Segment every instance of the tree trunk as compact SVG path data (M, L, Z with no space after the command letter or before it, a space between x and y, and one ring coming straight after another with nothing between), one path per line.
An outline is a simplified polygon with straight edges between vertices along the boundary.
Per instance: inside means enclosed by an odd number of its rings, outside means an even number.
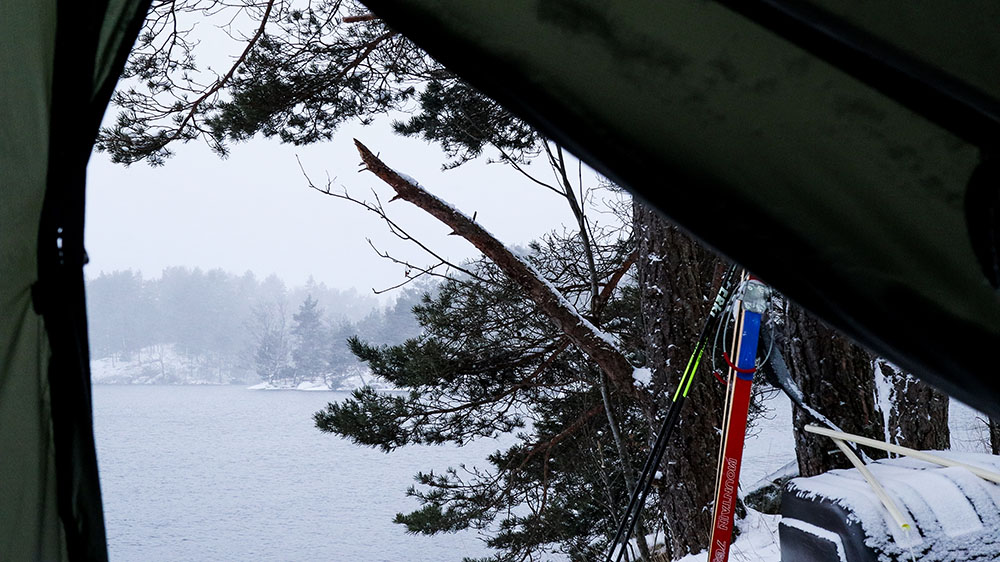
M990 443L992 454L996 455L1000 455L1000 420L991 417L989 420Z
M884 436L884 419L875 402L876 393L872 359L869 353L842 336L796 305L787 303L785 308L781 349L793 378L803 392L806 403L826 416L846 432L875 437ZM801 476L813 476L834 468L846 468L851 466L829 438L805 432L802 427L815 422L806 412L794 405L793 410L797 459ZM885 457L884 453L877 451L867 451L870 457Z
M886 435L886 440L895 444L919 450L944 450L950 448L950 430L948 424L949 401L948 396L880 358L876 363L876 382L880 376L887 384L877 384L881 391L889 390L891 396L879 397L882 408L889 408L889 412L883 412L884 419L888 420Z
M652 369L653 396L662 397L658 414L664 415L668 400L673 394L711 303L703 297L711 293L721 273L720 261L689 237L664 221L658 214L639 202L633 205L634 227L638 243L637 269L646 365ZM710 538L718 448L718 439L725 390L704 370L692 387L678 425L667 447L661 467L664 477L659 492L659 501L664 517L668 551L676 558L706 549ZM658 422L653 424L653 437L658 429Z

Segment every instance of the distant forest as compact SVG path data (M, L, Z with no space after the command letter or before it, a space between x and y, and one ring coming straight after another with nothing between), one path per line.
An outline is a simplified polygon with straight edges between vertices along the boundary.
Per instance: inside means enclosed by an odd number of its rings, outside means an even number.
M292 386L306 380L321 380L335 389L340 380L365 369L348 350L346 339L355 335L374 344L397 344L421 331L410 311L429 287L401 289L395 303L384 308L374 296L359 294L355 289L339 290L310 280L303 286L290 288L275 274L259 280L251 271L238 276L219 269L207 270L173 267L165 269L159 278L145 278L141 272L129 270L101 274L87 280L87 293L91 358L116 373L109 382L181 382L248 383L262 380L278 386Z

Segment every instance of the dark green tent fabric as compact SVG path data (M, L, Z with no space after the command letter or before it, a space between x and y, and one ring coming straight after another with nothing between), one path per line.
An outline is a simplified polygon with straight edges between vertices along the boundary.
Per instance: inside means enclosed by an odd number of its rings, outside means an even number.
M883 38L900 49L932 67L944 70L995 99L1000 99L1000 80L996 68L1000 55L1000 35L997 31L997 24L1000 20L1000 4L989 0L922 0L869 2L862 0L824 0L812 2L861 30Z
M454 70L652 204L696 236L746 266L787 295L870 348L977 408L1000 416L1000 388L994 351L1000 348L1000 303L974 251L965 219L965 190L981 158L980 146L995 140L998 76L997 6L984 2L824 2L832 13L808 2L667 0L511 0L500 2L453 0L365 0L372 10ZM823 17L812 29L786 10L787 5ZM996 197L989 166L979 169L987 203ZM848 48L838 44L840 34L847 38Z
M90 416L89 375L83 291L83 193L86 163L109 97L149 2L122 0L109 2L29 1L0 2L0 79L5 87L0 105L0 301L0 560L107 560L102 513Z
M0 100L0 194L0 276L0 405L0 553L12 560L64 560L65 556L56 507L54 453L50 432L47 368L47 342L41 318L32 311L31 288L37 277L37 234L44 193L47 161L50 89L55 41L55 1L17 4L12 2L0 3L0 78L5 88Z

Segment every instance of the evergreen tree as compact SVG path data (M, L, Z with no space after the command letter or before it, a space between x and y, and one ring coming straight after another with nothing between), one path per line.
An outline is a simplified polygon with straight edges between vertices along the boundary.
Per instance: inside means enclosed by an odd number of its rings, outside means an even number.
M302 303L297 312L293 316L293 324L291 331L293 338L292 358L294 363L294 381L296 385L303 381L313 381L323 379L327 372L328 358L327 344L328 334L322 318L322 312L318 307L318 302L309 295Z
M126 270L103 273L88 283L89 317L92 353L96 358L113 356L117 359L129 359L142 348L156 341L157 325L155 316L150 314L156 302L156 284L143 279L141 273Z
M303 143L330 137L339 123L353 119L367 120L386 109L417 107L411 117L394 125L398 132L432 140L447 150L454 166L482 154L491 147L499 154L499 159L519 167L542 153L563 180L569 177L561 149L544 142L534 130L460 80L376 20L354 25L333 25L339 3L319 5L293 19L299 23L273 22L272 33L256 37L248 47L249 57L228 82L216 84L204 103L173 99L163 105L131 90L115 99L126 111L115 126L103 131L100 144L117 160L128 162L144 159L161 164L170 141L208 138L216 150L225 151L228 140L240 140L258 132L290 142ZM582 300L577 310L588 311L597 298L597 280L585 270L595 268L589 236L590 228L567 180L547 187L566 196L577 219L583 244L565 256L561 265L576 272L575 284L592 290L576 293ZM158 84L170 84L181 75L157 57L154 41L142 43L130 67L145 80L154 75ZM614 450L621 476L631 478L629 467L620 463L629 456L620 442ZM607 522L616 522L626 500L609 495L621 504L607 509ZM605 402L602 414L607 423L612 422L619 405ZM591 384L599 388L607 384L590 364ZM641 448L650 441L648 425L638 431ZM712 481L712 471L691 473L697 480ZM179 87L156 92L151 97L170 97ZM308 66L294 62L306 52L310 58ZM702 299L703 293L676 296L680 299ZM216 102L218 91L227 91L230 99ZM183 117L171 123L161 117L173 113ZM621 401L622 396L611 396L609 402ZM641 405L624 406L624 412ZM630 415L623 413L623 427ZM703 505L690 508L701 513ZM376 361L371 368L379 374Z
M328 352L328 366L331 373L342 373L351 367L359 364L356 358L351 352L347 341L353 336L357 334L354 324L347 322L341 322L330 327L330 348Z
M205 272L197 268L171 267L164 270L161 279L146 279L139 272L125 271L103 273L87 281L92 358L96 360L133 361L143 365L150 362L162 376L155 382L182 383L190 379L222 383L237 382L254 382L253 372L262 380L278 384L290 384L295 378L292 359L293 337L290 328L293 320L288 313L289 294L310 298L315 313L320 310L319 299L298 288L289 291L282 280L273 274L259 282L250 271L239 276L216 269ZM358 306L369 304L374 334L385 334L396 339L374 338L383 343L397 343L413 333L413 318L402 320L397 313L390 318L377 308L375 299L359 298L355 292L328 289L321 283L312 283L311 288L319 292L334 309L355 311ZM311 376L342 373L346 367L334 364L329 356L308 347L312 345L329 348L331 339L321 319L319 334L309 337L310 343L300 350L300 360L311 365ZM350 322L341 322L340 356L349 367L359 364L346 346L347 337L358 332ZM173 371L178 377L165 375L170 348L183 356L184 367ZM321 355L322 366L304 355Z
M411 532L429 534L466 529L498 529L487 537L487 544L500 552L490 560L538 559L548 552L560 552L575 560L593 560L600 555L627 496L621 461L608 427L598 383L601 375L591 360L576 349L495 264L481 259L470 267L476 276L445 281L436 295L428 295L413 309L424 334L395 346L374 346L355 338L350 341L352 352L369 364L374 374L411 391L405 395L380 394L367 387L315 414L318 427L386 451L411 444L458 443L519 430L517 444L490 456L487 468L456 467L419 474L409 494L421 501L421 508L395 518ZM589 285L581 268L564 268L567 256L579 254L579 239L550 236L542 244L532 244L527 258L554 285L566 289L566 299L578 302L589 300ZM616 290L604 312L605 323L625 346L635 345L636 304L634 291ZM644 435L645 418L637 403L620 400L614 402L627 435ZM602 285L607 284L627 247L618 245L597 261ZM636 456L646 446L644 437L627 441Z
M227 154L230 143L246 140L258 134L294 144L306 144L331 139L338 127L345 122L370 123L375 116L420 108L408 119L394 124L400 134L423 137L446 148L456 165L482 154L489 146L498 150L502 160L522 162L541 151L536 131L458 78L407 39L373 17L353 23L342 22L346 16L369 12L360 2L335 0L298 7L287 1L257 5L221 5L210 2L156 2L122 75L128 86L117 89L111 102L121 109L113 125L101 129L96 147L109 153L113 161L127 164L142 161L161 166L172 153L170 144L202 139L217 153ZM254 26L245 30L246 43L236 45L236 63L227 73L205 72L198 59L200 42L183 30L208 21L232 30L234 19Z

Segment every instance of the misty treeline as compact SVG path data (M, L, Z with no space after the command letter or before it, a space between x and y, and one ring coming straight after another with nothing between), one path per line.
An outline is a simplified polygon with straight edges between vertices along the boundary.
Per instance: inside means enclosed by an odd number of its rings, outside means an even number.
M155 374L164 360L183 360L187 369L203 371L205 382L254 382L259 379L278 384L320 378L335 384L340 377L359 370L360 365L347 348L347 338L357 335L380 343L395 343L416 334L418 329L410 311L423 292L414 288L398 292L396 303L384 308L374 296L360 294L354 289L341 290L310 280L304 285L290 288L275 274L261 279L249 271L239 276L219 269L205 271L199 268L169 267L157 278L144 277L141 272L131 270L104 272L87 280L89 328L92 360L109 360L112 364L131 363L152 365L147 371ZM269 349L271 364L261 362L261 347L276 336L285 344L282 350ZM320 353L303 354L304 349L320 349ZM295 317L309 321L304 327ZM160 378L157 382L182 382ZM302 315L303 308L309 308L309 314Z

